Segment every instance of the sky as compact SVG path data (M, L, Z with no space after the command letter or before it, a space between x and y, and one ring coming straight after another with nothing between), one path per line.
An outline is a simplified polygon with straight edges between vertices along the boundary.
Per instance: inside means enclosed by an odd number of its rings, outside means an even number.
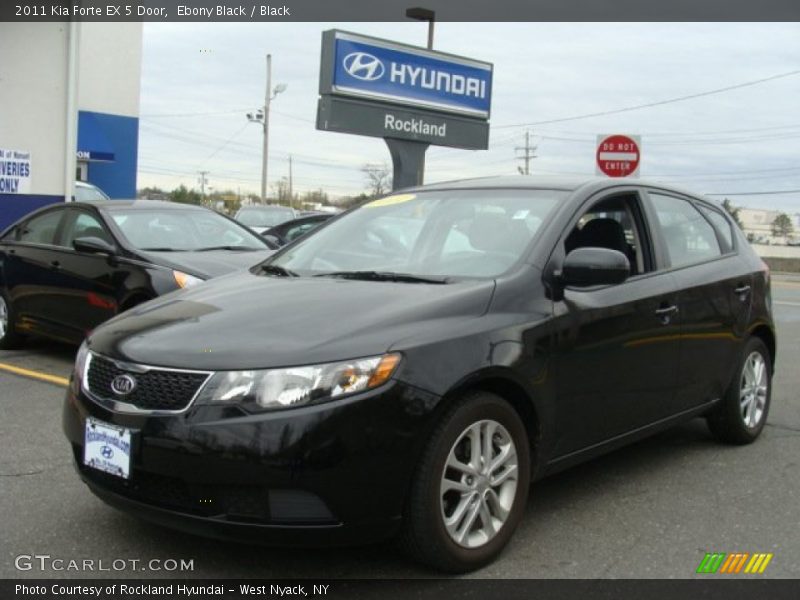
M432 146L427 152L425 182L516 173L526 130L537 147L530 173L595 175L595 145L599 134L624 133L642 136L641 178L680 184L699 193L726 194L735 205L800 213L800 23L458 23L436 22L434 48L494 63L494 78L489 150L470 151ZM323 189L333 197L360 193L368 187L362 168L366 164L392 164L382 139L315 130L321 31L336 28L421 46L426 43L427 25L419 22L371 23L282 23L144 24L138 186L199 188L198 171L207 171L208 187L247 193L260 191L262 129L247 121L246 114L264 104L266 53L272 54L272 83L288 86L271 102L269 185L288 175L291 154L295 191ZM656 105L633 110L615 111L648 104Z

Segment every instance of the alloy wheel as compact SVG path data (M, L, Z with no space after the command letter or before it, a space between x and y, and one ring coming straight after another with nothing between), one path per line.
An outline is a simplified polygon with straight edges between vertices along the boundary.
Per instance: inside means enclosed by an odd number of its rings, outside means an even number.
M766 363L762 355L755 350L746 359L742 372L740 384L740 400L741 414L744 424L749 428L755 428L760 422L763 417L767 399L768 387L768 375L766 371Z
M503 425L493 420L482 420L472 424L460 434L450 451L442 475L440 486L441 515L448 534L455 543L466 548L480 547L496 536L508 518L516 495L519 473L517 450L512 437Z
M9 324L9 314L7 305L4 297L0 295L0 338L4 337L8 330Z

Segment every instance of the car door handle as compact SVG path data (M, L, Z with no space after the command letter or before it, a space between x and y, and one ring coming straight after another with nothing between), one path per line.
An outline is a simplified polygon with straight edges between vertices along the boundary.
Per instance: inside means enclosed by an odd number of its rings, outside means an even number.
M734 293L738 295L742 295L747 293L750 291L751 287L750 285L742 285L736 288L735 287Z
M60 262L58 261L52 261L50 264L52 269L56 270L60 268Z
M671 306L661 307L655 310L655 314L658 316L667 316L678 312L679 308L675 305L669 305Z

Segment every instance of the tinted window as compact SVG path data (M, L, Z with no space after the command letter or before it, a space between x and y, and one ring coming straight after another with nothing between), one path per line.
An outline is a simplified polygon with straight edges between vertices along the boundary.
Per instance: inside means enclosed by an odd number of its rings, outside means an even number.
M114 245L114 241L105 229L98 217L86 212L81 211L77 213L73 213L73 218L69 220L65 227L65 232L64 237L66 246L72 247L73 241L79 238L91 237L98 238Z
M19 230L18 240L22 242L51 245L55 245L55 238L58 226L64 212L62 208L59 210L54 210L33 218L23 225Z
M672 266L680 266L707 260L721 255L721 249L714 228L690 202L679 198L653 193L648 194L654 205L663 236L667 246Z
M721 234L727 245L728 249L733 249L733 230L730 222L719 212L710 208L701 205L701 209Z
M286 233L285 237L287 241L291 241L316 227L322 223L320 222L311 222L299 225L289 228Z

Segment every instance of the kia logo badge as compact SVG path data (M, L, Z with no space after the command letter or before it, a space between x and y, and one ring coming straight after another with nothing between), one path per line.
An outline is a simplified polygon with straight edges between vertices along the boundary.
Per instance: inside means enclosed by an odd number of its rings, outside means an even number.
M349 75L357 79L365 81L374 81L379 79L384 75L385 71L383 63L376 57L370 54L362 52L353 52L344 57L343 64L344 68Z
M115 377L111 382L111 389L116 395L124 396L133 392L136 386L136 381L131 375L123 374Z

